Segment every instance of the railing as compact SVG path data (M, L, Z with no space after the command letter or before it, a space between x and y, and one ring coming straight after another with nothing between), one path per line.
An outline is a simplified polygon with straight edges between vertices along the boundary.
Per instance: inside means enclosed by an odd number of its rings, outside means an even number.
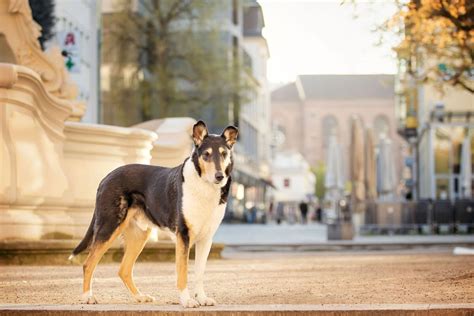
M474 199L458 199L453 203L449 200L421 200L417 202L383 202L369 203L366 208L364 223L361 228L361 233L384 233L405 234L409 233L416 234L428 234L437 233L441 234L458 233L474 233Z

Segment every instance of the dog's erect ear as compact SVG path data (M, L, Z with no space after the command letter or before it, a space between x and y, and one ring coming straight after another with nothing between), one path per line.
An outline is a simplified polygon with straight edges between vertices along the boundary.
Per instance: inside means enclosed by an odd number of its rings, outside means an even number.
M200 146L205 137L208 135L208 130L206 125L203 121L199 120L193 127L193 137L194 143L196 146Z
M225 128L221 135L226 141L227 144L231 149L237 140L238 134L239 133L237 128L233 126L229 126Z

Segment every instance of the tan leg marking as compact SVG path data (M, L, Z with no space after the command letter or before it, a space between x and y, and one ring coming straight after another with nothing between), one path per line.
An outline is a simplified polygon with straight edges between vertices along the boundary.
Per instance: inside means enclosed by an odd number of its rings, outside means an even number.
M177 281L177 286L180 291L184 290L187 286L187 281L189 254L190 248L185 245L183 240L181 236L177 233L176 246L176 259Z
M115 239L119 236L128 225L130 220L135 214L136 210L130 209L127 214L127 216L124 221L120 224L107 241L94 244L91 248L87 257L83 265L83 292L85 303L90 304L95 304L97 303L96 299L92 296L91 291L91 282L93 275L95 269L100 260L105 253L110 247Z
M125 248L125 252L120 266L119 273L118 273L123 282L137 302L153 302L154 298L148 295L143 295L137 288L133 279L133 270L135 262L142 251L149 237L152 230L149 228L145 231L141 230L136 224L131 223L124 231Z
M183 307L188 308L194 308L199 307L199 303L197 301L190 297L189 292L187 285L188 264L190 248L192 244L190 239L189 245L187 247L184 243L182 237L178 232L176 240L176 258L177 280L177 286L180 293L180 302Z

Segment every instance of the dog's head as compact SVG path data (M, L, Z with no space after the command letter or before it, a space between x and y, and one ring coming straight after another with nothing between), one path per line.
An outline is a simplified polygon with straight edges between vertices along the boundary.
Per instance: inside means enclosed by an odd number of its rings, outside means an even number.
M203 121L198 121L193 127L193 138L195 146L192 156L192 160L196 170L202 179L210 183L225 185L233 167L233 162L232 151L238 135L238 129L232 125L225 128L221 135L217 135L209 134L206 126Z

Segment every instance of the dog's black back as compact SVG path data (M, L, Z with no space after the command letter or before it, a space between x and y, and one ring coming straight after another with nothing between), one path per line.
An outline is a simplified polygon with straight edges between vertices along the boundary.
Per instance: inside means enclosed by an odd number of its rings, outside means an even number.
M102 180L97 190L96 203L93 219L84 239L72 253L75 255L86 249L92 241L106 241L125 219L129 208L140 208L152 223L162 228L168 228L173 231L179 230L183 236L187 237L187 228L182 218L181 209L182 184L184 180L182 172L183 164L173 168L136 164L130 164L115 169Z

